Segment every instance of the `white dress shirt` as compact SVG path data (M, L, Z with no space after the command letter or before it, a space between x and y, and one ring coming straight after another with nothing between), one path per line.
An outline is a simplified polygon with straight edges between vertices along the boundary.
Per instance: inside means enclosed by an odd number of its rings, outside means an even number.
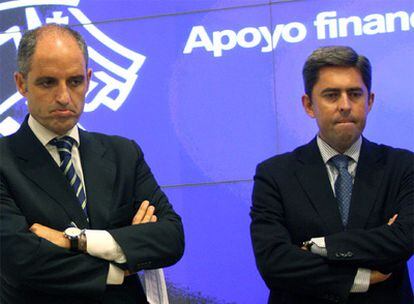
M318 136L317 137L317 144L326 167L332 190L335 196L335 182L339 174L338 170L329 160L340 153L338 152ZM368 291L370 280L371 270L363 268L358 268L357 274L356 274L353 285L350 291L352 293L360 293ZM352 183L354 180L362 142L362 137L361 137L350 147L342 154L349 156L350 160L348 164L348 171L352 177ZM312 252L323 256L327 256L327 251L324 237L311 238L311 240L316 246L311 247Z
M107 231L91 230L86 230L85 232L87 240L87 253L93 256L110 261L121 263L126 262L126 259L120 247L113 238ZM61 137L43 126L30 115L28 121L29 126L35 135L48 151L58 166L60 165L60 156L56 146L51 144L50 141L57 137ZM75 143L72 148L72 162L75 168L76 173L81 180L86 196L86 190L79 151L79 146L80 144L78 127L76 125L63 136L68 136L74 139ZM124 271L118 267L111 263L109 269L107 280L107 284L119 285L123 283L124 277Z
M76 125L63 136L59 136L43 126L30 115L28 121L28 125L38 139L48 151L58 166L60 166L60 156L56 146L51 144L50 141L57 137L69 136L76 141L72 148L72 161L74 165L76 173L81 180L86 196L86 191L79 150L80 143L79 136L79 131ZM86 229L85 233L87 241L87 253L92 256L112 262L123 263L127 261L122 249L108 231L101 230ZM163 270L161 269L156 269L144 271L145 288L148 302L152 304L168 304L168 297ZM124 271L112 263L110 263L106 284L111 285L121 285L124 280Z

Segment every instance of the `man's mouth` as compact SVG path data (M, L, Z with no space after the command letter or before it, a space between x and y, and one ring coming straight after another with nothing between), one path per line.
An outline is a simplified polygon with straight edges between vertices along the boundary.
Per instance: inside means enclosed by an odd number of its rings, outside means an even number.
M353 125L354 121L352 120L340 120L335 123L340 124L348 124L352 123Z
M60 117L64 117L73 116L74 114L74 112L68 109L56 109L51 112L51 113L56 116Z

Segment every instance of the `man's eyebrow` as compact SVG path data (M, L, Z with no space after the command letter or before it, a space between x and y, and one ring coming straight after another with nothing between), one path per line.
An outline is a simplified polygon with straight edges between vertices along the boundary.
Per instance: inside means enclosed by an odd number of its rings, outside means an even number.
M86 77L83 75L73 75L75 76L71 76L70 79L83 79Z
M46 81L55 80L55 78L50 76L43 76L39 77L35 79L35 83L39 83L43 81Z
M326 88L322 90L321 93L325 93L338 92L342 90L338 88L337 88ZM357 91L359 92L364 90L360 87L350 87L352 88L347 88L346 91Z
M338 88L326 88L322 90L321 93L334 92L338 92L341 90Z
M347 89L347 91L362 91L364 90L360 87L355 87Z

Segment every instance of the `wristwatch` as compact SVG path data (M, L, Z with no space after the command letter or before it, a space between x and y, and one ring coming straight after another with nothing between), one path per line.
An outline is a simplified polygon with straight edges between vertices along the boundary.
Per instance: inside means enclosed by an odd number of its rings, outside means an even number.
M308 251L312 251L311 250L312 245L316 244L311 240L307 241L306 241L302 243L303 248L304 246Z
M76 227L70 227L64 230L64 237L66 237L70 242L70 249L73 251L82 252L86 252L87 243L86 240L85 229L80 229Z

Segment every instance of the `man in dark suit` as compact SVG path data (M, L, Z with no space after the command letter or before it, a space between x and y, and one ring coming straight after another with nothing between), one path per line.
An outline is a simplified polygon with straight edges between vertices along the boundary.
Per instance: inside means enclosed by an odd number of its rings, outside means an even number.
M258 165L254 181L251 232L252 241L258 269L270 290L269 303L382 303L405 304L412 303L413 297L406 262L413 254L414 188L414 158L412 152L370 142L361 135L365 125L367 116L374 103L374 95L371 91L371 67L367 58L346 47L325 47L315 50L305 63L303 70L305 94L302 98L303 107L309 116L316 119L319 131L315 139L291 152L273 157Z
M143 153L135 142L119 137L87 132L78 129L77 124L84 107L84 101L92 71L87 67L88 58L86 44L78 33L68 28L56 25L47 25L24 34L18 49L18 71L15 78L19 92L26 97L30 114L16 134L0 139L0 183L1 303L147 303L146 296L136 272L143 269L152 269L172 265L181 258L184 248L184 237L181 219L174 211L167 198L160 189L143 157Z

